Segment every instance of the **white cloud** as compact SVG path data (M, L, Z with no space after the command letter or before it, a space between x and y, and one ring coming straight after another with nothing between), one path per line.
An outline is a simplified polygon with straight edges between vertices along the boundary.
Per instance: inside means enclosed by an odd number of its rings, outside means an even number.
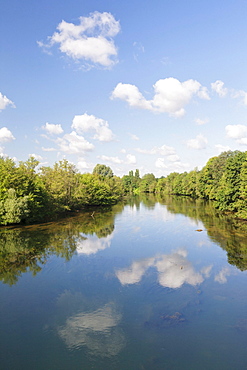
M213 83L211 83L211 87L213 91L214 90L220 97L223 97L227 95L228 91L228 89L226 88L224 88L224 82L220 81L222 80L218 80Z
M199 91L198 92L198 97L200 97L202 99L206 100L210 100L210 99L207 88L205 87L201 87Z
M191 139L187 141L187 146L193 149L199 149L197 150L205 149L207 145L208 141L206 137L205 138L202 134L198 134L195 139Z
M37 154L33 153L34 154L29 154L29 157L32 157L39 161L42 161L43 159L43 157Z
M151 102L146 100L135 85L119 83L118 84L113 91L111 95L111 99L113 99L118 98L127 102L130 106L149 110L152 110L152 106Z
M163 169L164 167L165 169L169 167L165 164L165 162L164 158L157 158L156 162L155 163L155 167Z
M219 144L215 145L215 146L219 153L221 153L226 151L233 150L228 146L224 146L220 144Z
M42 150L46 152L50 152L55 151L57 150L54 148L48 148L42 147Z
M60 124L50 124L47 122L43 127L42 125L42 129L43 129L49 133L49 134L58 135L64 132L63 131L63 130Z
M180 161L180 159L178 155L169 155L168 157L167 155L167 160L171 162L176 162Z
M236 90L232 89L232 92L231 97L235 99L238 98L242 98L242 103L243 105L247 105L247 92L243 90Z
M130 136L132 140L137 141L139 140L139 137L137 135L129 133Z
M247 92L243 91L239 91L237 95L243 97L242 102L244 105L247 105Z
M80 158L77 163L77 166L76 166L79 170L83 171L88 170L92 170L94 168L95 164L86 162L83 158Z
M83 61L90 66L97 65L104 67L110 67L117 62L117 49L112 38L118 34L120 30L120 25L118 21L116 21L112 14L105 12L102 13L95 11L87 17L79 17L79 25L67 22L63 20L57 27L57 31L52 36L48 37L48 43L38 42L38 45L47 51L56 44L58 44L60 51L75 60L79 60Z
M225 128L227 137L236 140L239 144L243 145L247 145L247 127L246 125L242 125L238 124L236 125L227 125Z
M2 127L0 130L0 143L7 142L14 140L15 138L9 129L5 127Z
M61 138L57 139L57 141L56 141L59 146L60 150L68 154L81 154L87 151L90 151L94 149L94 145L90 143L82 136L76 135L78 134L74 131L73 130L70 134L66 134Z
M12 105L12 107L15 107L14 103L9 99L1 93L0 94L0 111L4 109L9 105Z
M73 120L72 126L71 127L76 130L77 133L83 133L91 131L95 131L96 132L93 138L98 140L101 141L109 142L113 140L114 140L114 136L111 130L110 130L108 122L100 118L98 118L93 115L89 115L86 113L82 115L76 115Z
M203 119L198 118L194 120L197 125L203 125L209 122L209 120L207 118Z
M171 163L169 167L173 170L172 171L178 172L182 172L186 171L191 167L189 163L183 163L179 161Z
M140 153L153 155L157 155L156 154L165 156L174 155L176 153L174 148L166 145L164 145L160 147L153 147L152 149L148 150L149 149L144 149L136 148L136 151Z
M135 42L133 43L134 51L133 56L135 61L138 62L139 56L140 53L144 53L145 52L145 48L144 47L141 43L137 42Z
M210 99L206 88L201 85L198 81L191 79L183 82L171 77L172 78L159 79L154 85L154 96L152 100L146 100L135 85L119 83L112 92L111 98L113 99L118 98L127 102L131 106L149 110L155 112L165 112L174 117L180 117L184 115L185 111L184 107L189 103L194 95L196 95L202 99Z
M97 157L103 160L104 161L110 162L112 163L119 164L123 163L123 160L122 160L117 157L112 157L104 155L100 155L102 156Z
M136 164L137 160L136 162L136 157L135 156L131 154L127 154L126 159L127 163L130 164Z
M237 139L242 139L242 138L247 136L247 126L238 124L236 125L227 125L225 129L226 129L227 136L230 138Z

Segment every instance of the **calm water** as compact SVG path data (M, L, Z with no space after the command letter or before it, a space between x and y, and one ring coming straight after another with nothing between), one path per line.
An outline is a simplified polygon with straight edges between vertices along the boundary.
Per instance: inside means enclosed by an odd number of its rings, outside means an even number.
M218 369L247 369L247 228L247 223L218 215L208 203L181 198L158 199L147 197L142 199L133 199L125 205L117 205L111 210L89 212L55 223L18 228L0 229L0 369L5 370L23 370L132 369Z

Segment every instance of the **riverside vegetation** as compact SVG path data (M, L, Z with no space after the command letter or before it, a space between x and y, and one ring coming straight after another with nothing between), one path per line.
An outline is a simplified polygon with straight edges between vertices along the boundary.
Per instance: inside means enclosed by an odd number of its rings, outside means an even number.
M219 156L211 158L201 170L196 169L189 172L180 173L174 172L165 177L157 179L151 172L141 177L138 169L121 178L114 175L110 167L102 164L97 164L92 173L81 174L77 171L76 167L65 159L56 163L52 167L44 167L38 168L39 162L31 156L26 162L20 162L17 166L13 159L0 157L0 225L41 222L50 220L67 212L80 210L93 206L110 206L117 203L127 194L154 193L163 196L168 194L188 196L195 198L200 198L213 201L214 206L221 211L235 213L237 217L247 219L247 152L235 151L222 152Z

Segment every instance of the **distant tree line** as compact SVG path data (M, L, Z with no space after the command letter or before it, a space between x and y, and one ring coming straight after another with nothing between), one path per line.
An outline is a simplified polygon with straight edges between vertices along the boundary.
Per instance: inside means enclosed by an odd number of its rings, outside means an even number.
M196 169L192 171L181 173L173 172L166 177L156 178L152 172L141 177L138 168L121 178L114 175L110 167L103 164L97 164L92 173L81 174L77 171L76 167L65 159L56 163L51 167L42 167L38 169L39 162L32 157L18 165L10 158L0 157L0 225L41 222L50 220L66 212L80 210L92 206L107 206L115 204L126 195L131 194L150 193L162 195L170 194L187 196L209 200L213 200L215 207L222 211L235 212L238 217L247 219L247 152L235 151L226 151L215 157L210 158L208 162L200 171Z
M204 167L200 171L196 169L189 172L179 173L175 172L171 173L166 177L156 179L153 174L148 174L139 179L131 170L129 175L122 178L124 185L124 189L132 193L148 192L162 195L166 195L170 194L188 196L195 198L199 198L213 201L214 206L221 211L227 211L234 212L240 218L247 219L247 152L235 151L226 151L217 156L210 158Z

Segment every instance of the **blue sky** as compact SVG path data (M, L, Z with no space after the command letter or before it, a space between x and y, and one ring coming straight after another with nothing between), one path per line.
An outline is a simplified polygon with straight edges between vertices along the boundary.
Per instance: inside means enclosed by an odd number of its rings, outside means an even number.
M31 155L35 156L41 164L52 166L55 162L65 158L74 163L81 172L91 172L96 163L103 163L111 167L116 175L122 176L132 169L140 169L141 175L152 172L158 177L165 176L171 172L183 172L203 167L209 158L218 155L225 150L247 150L247 76L246 71L247 49L247 0L192 1L177 0L131 1L110 0L106 1L44 0L40 2L29 0L0 0L0 30L1 34L0 53L0 154L23 162Z

